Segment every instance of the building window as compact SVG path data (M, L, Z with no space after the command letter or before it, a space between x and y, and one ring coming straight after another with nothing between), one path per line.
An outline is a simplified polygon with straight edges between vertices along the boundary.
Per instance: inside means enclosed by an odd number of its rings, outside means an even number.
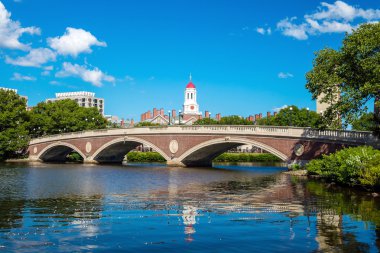
M82 102L85 102L85 98L82 98Z
M103 100L99 100L100 104L104 103L103 102Z
M193 93L191 93L191 99L193 99Z

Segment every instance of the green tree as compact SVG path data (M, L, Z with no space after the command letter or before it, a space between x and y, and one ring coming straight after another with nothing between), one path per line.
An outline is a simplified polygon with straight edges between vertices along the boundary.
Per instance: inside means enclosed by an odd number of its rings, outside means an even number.
M231 116L226 116L221 118L219 122L220 125L251 125L254 123L240 116L234 115Z
M96 108L88 108L80 107L75 101L68 99L65 100L60 100L52 102L41 102L30 111L30 124L29 128L32 137L36 137L46 135L57 134L67 132L72 132L95 129L106 129L107 121L99 112Z
M324 121L330 125L334 125L341 117L345 126L351 123L368 110L367 105L370 100L375 102L375 113L374 118L375 126L374 133L380 135L380 110L376 109L380 107L380 23L375 23L371 24L364 24L350 34L346 34L341 48L337 50L326 48L317 52L313 64L313 69L306 76L307 82L306 86L312 94L314 99L322 96L322 102L332 103L324 114Z
M29 141L28 132L28 115L26 109L26 100L18 95L13 91L0 90L0 160L17 157L27 146Z
M352 128L353 130L364 131L373 131L375 128L374 113L363 113L359 118L354 120L352 123Z
M305 108L300 109L296 106L293 105L282 109L275 116L267 117L258 120L255 124L261 125L284 126L309 127L317 128L321 126L321 118L319 114L314 111L310 111Z
M158 123L146 122L140 122L136 124L135 127L145 127L158 126L162 126L162 125Z
M195 122L194 121L194 125L214 125L218 124L218 121L214 119L210 118L204 118L200 119Z

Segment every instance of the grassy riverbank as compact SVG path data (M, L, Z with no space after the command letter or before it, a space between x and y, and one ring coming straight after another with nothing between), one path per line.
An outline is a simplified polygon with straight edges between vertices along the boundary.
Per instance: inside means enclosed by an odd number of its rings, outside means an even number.
M360 146L362 147L347 148L329 155L324 155L322 159L313 160L305 166L309 175L316 175L324 179L341 184L352 186L362 186L367 188L378 189L380 188L380 151L367 146Z
M267 153L225 153L213 159L213 162L281 162L281 159L280 159L274 155Z

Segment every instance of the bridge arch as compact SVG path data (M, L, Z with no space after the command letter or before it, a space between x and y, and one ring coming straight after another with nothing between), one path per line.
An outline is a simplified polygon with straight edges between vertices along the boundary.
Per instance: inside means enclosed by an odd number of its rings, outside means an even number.
M146 146L150 146L153 150L157 152L164 157L165 160L170 160L169 156L159 148L155 145L150 142L140 138L127 136L129 137L123 137L115 139L106 143L99 148L92 156L95 161L102 163L121 163L123 160L125 155L129 152L134 149L138 146L142 144Z
M187 166L212 166L212 160L221 154L233 148L237 147L241 145L252 145L256 147L260 148L278 157L283 161L287 161L289 158L287 155L276 149L266 144L260 142L245 138L226 137L224 138L219 138L210 140L199 144L188 150L179 157L177 160Z
M44 148L39 154L38 159L43 161L50 162L65 162L66 160L67 155L74 151L78 153L83 159L83 161L86 157L76 146L66 142L59 141L59 142L51 144Z

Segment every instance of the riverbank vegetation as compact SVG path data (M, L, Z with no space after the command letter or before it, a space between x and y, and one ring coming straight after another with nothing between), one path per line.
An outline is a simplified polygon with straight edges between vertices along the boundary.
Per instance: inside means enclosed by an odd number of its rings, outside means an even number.
M224 153L214 159L213 162L281 162L281 159L274 155L269 153Z
M380 151L367 146L362 146L358 147L347 148L329 155L325 155L320 159L313 160L305 166L310 175L316 175L329 181L351 186L361 186L375 188L380 188Z
M165 158L161 156L158 152L137 152L131 151L133 152L129 152L125 157L125 160L129 162L148 162L146 163L155 162L166 162Z

